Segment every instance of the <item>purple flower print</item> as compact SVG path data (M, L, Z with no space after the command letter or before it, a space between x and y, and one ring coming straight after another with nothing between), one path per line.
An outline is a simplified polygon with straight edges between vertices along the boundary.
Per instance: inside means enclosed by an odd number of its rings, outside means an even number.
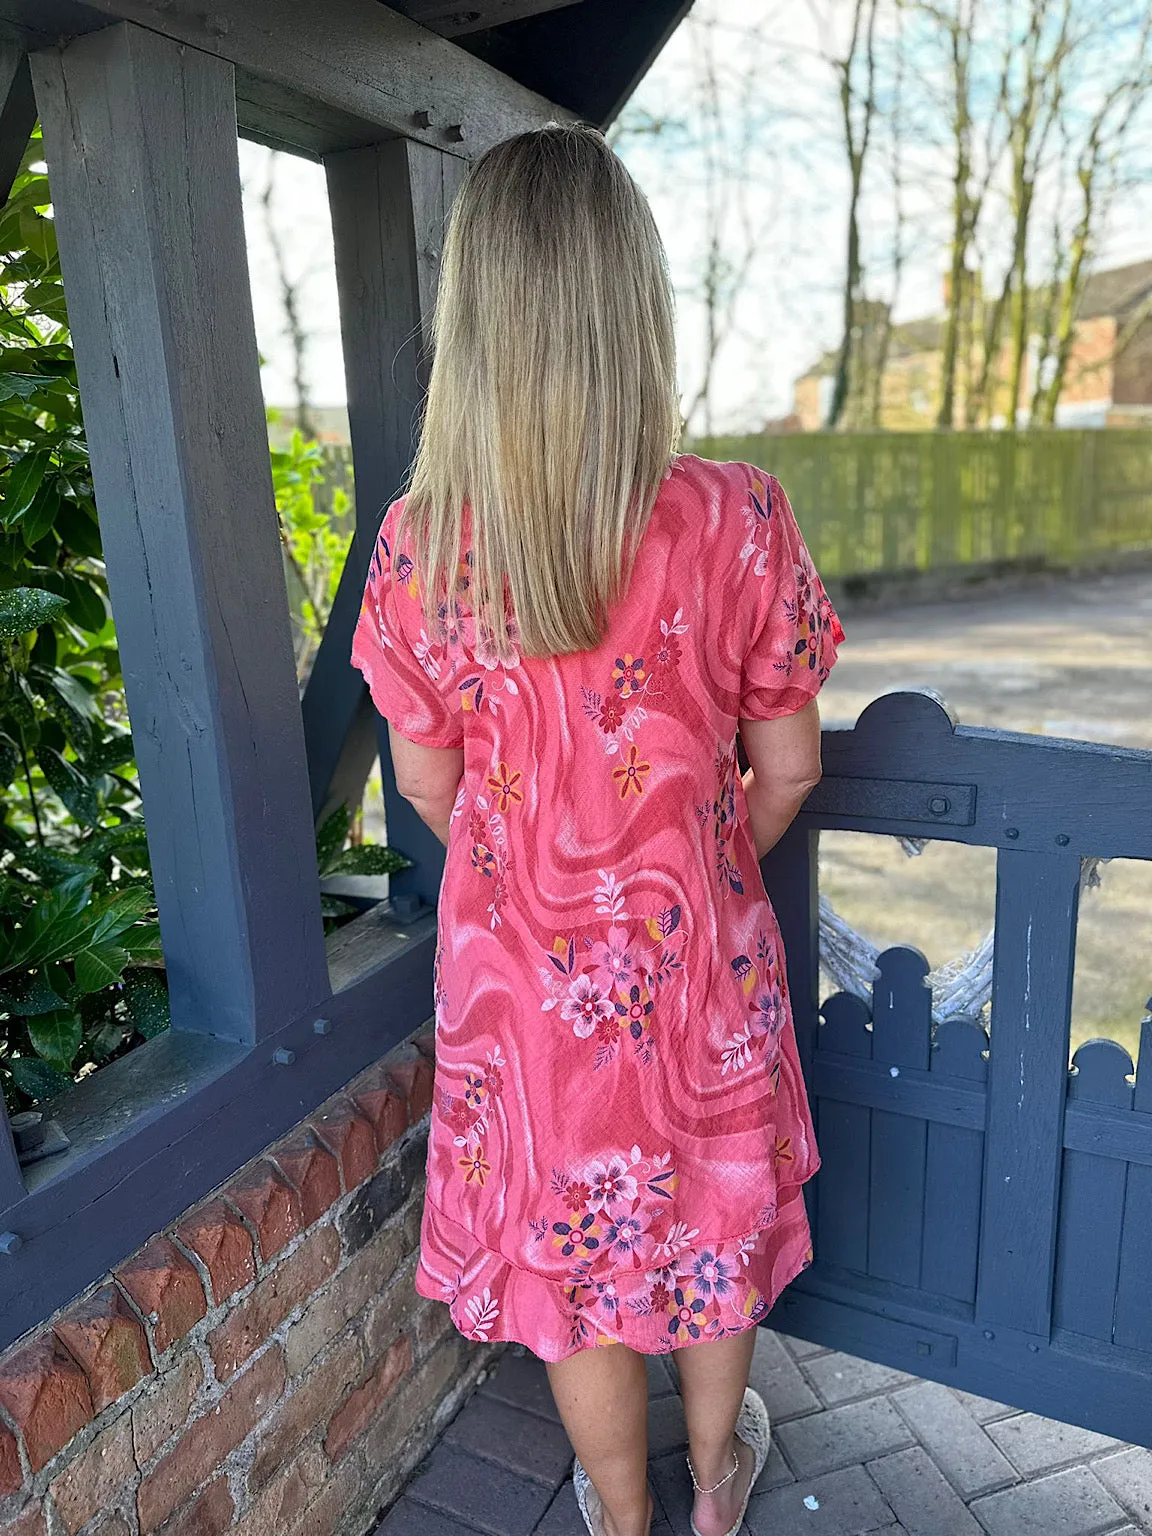
M605 1241L614 1257L621 1260L631 1258L638 1263L645 1261L652 1251L652 1238L648 1232L649 1218L641 1210L631 1213L618 1215L605 1229Z
M705 1248L692 1262L689 1269L694 1290L703 1297L724 1297L732 1291L732 1278L739 1271L735 1261Z
M776 988L770 986L757 989L749 1000L751 1034L755 1036L768 1036L774 1039L782 1027L783 1019L780 994Z
M616 924L608 928L607 941L597 941L592 947L592 959L599 973L599 979L605 991L609 992L614 988L626 989L632 981L637 971L635 958L631 949L628 931Z

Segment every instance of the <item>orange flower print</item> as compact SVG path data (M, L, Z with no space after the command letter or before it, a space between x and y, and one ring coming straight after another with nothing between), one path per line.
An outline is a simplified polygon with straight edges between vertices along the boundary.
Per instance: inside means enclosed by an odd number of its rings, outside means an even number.
M489 775L487 782L497 800L499 808L502 812L507 812L511 805L522 802L523 794L518 786L523 776L521 771L510 769L508 765L502 761L497 764L496 774Z
M643 657L635 658L629 653L625 653L623 657L617 657L612 673L613 683L621 698L628 698L635 692L641 691L647 675Z
M471 861L474 867L482 874L490 878L494 875L496 868L496 859L494 854L488 846L481 842L477 842L472 846Z
M789 1162L794 1161L791 1136L778 1136L776 1140L775 1153L777 1161Z
M478 1145L468 1149L463 1156L458 1159L458 1166L465 1171L465 1185L474 1183L483 1186L491 1169L490 1163L485 1159L482 1146Z
M634 743L629 749L627 760L612 770L612 776L618 782L620 799L624 800L633 791L638 795L642 794L644 789L643 777L651 771L651 764L646 761L640 761L637 747Z

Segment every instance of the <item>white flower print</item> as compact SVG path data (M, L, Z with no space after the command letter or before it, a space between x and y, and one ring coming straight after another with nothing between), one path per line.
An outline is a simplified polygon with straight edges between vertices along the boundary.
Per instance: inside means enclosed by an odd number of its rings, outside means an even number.
M721 1076L730 1071L735 1072L750 1064L752 1057L750 1042L752 1033L750 1025L745 1025L743 1029L737 1031L722 1049L722 1059Z
M601 869L598 873L601 881L595 892L596 910L598 914L609 916L616 920L627 919L627 914L624 908L623 882L618 881L614 872Z
M615 1010L611 999L592 976L582 973L572 981L568 990L568 995L561 1009L561 1017L572 1022L574 1033L580 1038L586 1038L594 1032L597 1023L614 1015Z
M589 1164L583 1176L591 1191L588 1203L588 1210L612 1212L623 1204L635 1200L637 1196L637 1180L629 1171L629 1166L622 1155L617 1154L606 1161L596 1160Z
M690 1247L692 1242L699 1234L699 1229L689 1229L685 1222L674 1222L670 1228L664 1241L656 1246L655 1252L657 1257L662 1259L673 1260Z
M487 1341L491 1330L499 1315L499 1305L491 1293L490 1287L486 1286L480 1294L471 1298L466 1304L465 1311L472 1324L469 1336L476 1339Z

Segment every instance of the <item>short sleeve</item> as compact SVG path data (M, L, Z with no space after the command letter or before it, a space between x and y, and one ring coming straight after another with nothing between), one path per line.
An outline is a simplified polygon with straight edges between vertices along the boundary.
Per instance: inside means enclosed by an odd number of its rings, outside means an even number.
M740 719L769 720L799 711L818 694L834 663L845 632L814 567L785 492L776 479L750 468L745 513L746 537L741 553L748 622L746 647L742 667Z
M400 735L420 745L447 748L461 747L464 740L462 710L451 707L438 685L442 648L431 643L424 631L421 602L410 558L396 555L391 544L398 503L384 518L371 561L351 650L351 664L363 673L375 706Z

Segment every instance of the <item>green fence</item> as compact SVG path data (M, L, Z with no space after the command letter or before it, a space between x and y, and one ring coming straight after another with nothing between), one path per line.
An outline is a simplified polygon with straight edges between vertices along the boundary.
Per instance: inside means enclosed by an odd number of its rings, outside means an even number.
M717 459L750 461L777 476L789 494L819 570L830 578L970 566L1027 565L1082 566L1124 551L1152 549L1152 433L1138 430L1040 430L1027 432L824 434L716 438L691 444L693 451Z

